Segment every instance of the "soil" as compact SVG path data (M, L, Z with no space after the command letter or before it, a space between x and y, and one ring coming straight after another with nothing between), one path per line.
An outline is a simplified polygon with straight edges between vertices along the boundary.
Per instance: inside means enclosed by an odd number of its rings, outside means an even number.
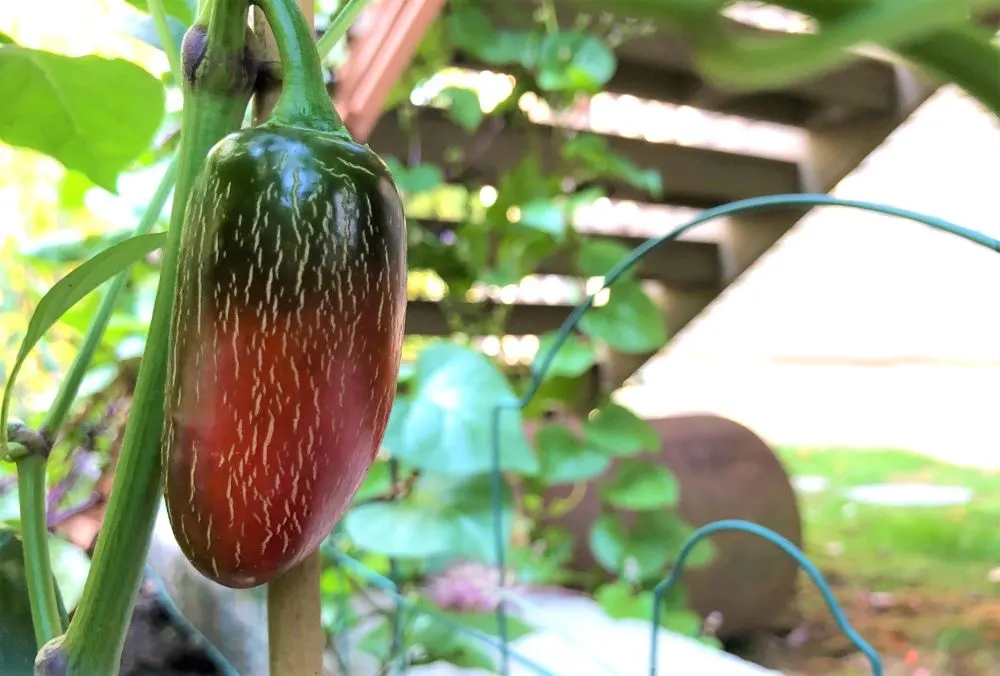
M141 587L124 647L120 676L222 676L222 672L201 644L199 639L173 617L165 605L159 601L155 584L145 580Z
M889 594L878 593L837 580L833 573L827 576L854 629L871 644L884 661L885 676L985 676L1000 674L1000 599L961 592L912 589ZM867 676L872 673L867 660L856 651L849 640L836 626L817 591L804 583L801 590L801 620L797 628L785 636L766 637L734 650L744 657L792 676Z

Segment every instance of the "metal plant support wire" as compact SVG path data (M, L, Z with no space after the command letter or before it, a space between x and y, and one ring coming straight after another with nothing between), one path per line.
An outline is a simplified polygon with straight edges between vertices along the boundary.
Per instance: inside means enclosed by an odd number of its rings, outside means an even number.
M789 207L845 207L894 216L952 234L1000 253L1000 241L978 232L935 217L891 206L865 201L842 199L823 194L780 194L736 201L704 211L699 216L659 237L651 238L636 248L607 274L603 286L580 303L563 323L550 350L534 363L530 386L521 397L497 406L493 411L491 437L495 564L501 572L505 567L506 543L503 538L500 421L504 411L521 410L531 402L556 355L586 311L591 308L598 293L613 284L645 255L661 244L672 241L697 226L714 219L746 212ZM768 540L796 561L819 590L838 627L867 659L873 676L883 676L884 666L875 649L853 629L820 571L798 547L774 531L753 523L737 520L726 520L709 524L696 530L681 547L676 563L668 576L655 587L651 623L650 676L657 676L658 632L663 599L681 578L688 555L699 541L721 531L744 531ZM391 580L372 571L358 561L339 552L332 547L328 550L338 566L361 577L393 598L397 607L393 619L392 650L399 674L406 671L406 659L401 615L404 607L414 609L447 624L454 631L470 635L500 651L500 674L508 676L511 663L515 661L542 676L568 676L553 673L510 649L504 603L499 603L496 612L498 632L497 637L460 625L446 615L423 607L416 608L411 600L401 595L396 582L396 562L391 561ZM390 471L395 475L397 463L392 459ZM499 585L504 585L504 575L500 574ZM342 664L345 673L349 673L348 665Z

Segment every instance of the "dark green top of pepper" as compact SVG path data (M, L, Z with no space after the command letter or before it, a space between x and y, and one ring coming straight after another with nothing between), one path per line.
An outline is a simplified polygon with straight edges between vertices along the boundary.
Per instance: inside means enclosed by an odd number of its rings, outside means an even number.
M220 141L206 168L214 183L225 214L214 235L216 242L205 254L215 258L205 267L213 271L215 287L238 286L230 296L271 300L271 310L290 310L299 304L310 305L328 291L330 277L349 265L369 279L379 278L386 268L399 269L398 257L405 256L405 228L397 190L386 165L366 147L337 136L301 129L269 125L241 131ZM302 241L326 244L309 248L303 258ZM272 271L269 275L247 275L251 269ZM256 259L256 265L248 267L247 262Z

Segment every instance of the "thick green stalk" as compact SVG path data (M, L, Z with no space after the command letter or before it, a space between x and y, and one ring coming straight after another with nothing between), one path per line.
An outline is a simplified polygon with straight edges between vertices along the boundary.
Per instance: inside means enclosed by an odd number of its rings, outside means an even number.
M226 134L240 126L249 100L253 77L246 67L247 0L210 0L203 5L197 25L189 29L184 48L184 106L176 191L161 275L143 359L106 516L98 541L90 574L77 610L61 645L48 645L36 663L36 672L82 676L113 676L118 672L123 642L144 568L160 497L161 475L160 446L163 423L163 401L179 243L188 196L193 183L211 147Z
M320 59L324 58L339 42L345 35L358 16L370 0L348 0L345 4L341 6L331 21L327 29L318 41L316 46Z
M275 106L270 122L287 126L299 126L314 130L335 133L346 138L350 137L327 92L323 78L320 57L312 37L312 30L294 0L254 0L264 13L273 33L282 64L282 91Z
M48 546L48 532L46 522L45 482L46 457L36 454L20 460L17 464L21 527L25 565L28 576L28 592L36 641L39 647L63 632L58 608L56 583L52 575ZM118 297L128 277L126 271L116 277L106 291L76 356L41 427L41 433L49 446L54 442L66 416L76 398L80 386L107 327ZM156 223L174 183L175 164L171 163L137 227L136 234L147 234Z

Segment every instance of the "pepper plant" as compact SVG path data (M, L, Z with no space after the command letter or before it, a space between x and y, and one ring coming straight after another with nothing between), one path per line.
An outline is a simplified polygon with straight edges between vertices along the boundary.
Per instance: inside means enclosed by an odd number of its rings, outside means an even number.
M181 113L163 118L165 85L126 60L66 56L22 46L0 34L0 141L50 154L72 172L63 186L63 202L80 206L87 184L115 192L118 175L137 166L170 163L134 233L102 233L93 241L37 249L32 260L79 264L38 301L15 359L5 365L0 443L17 466L18 519L7 518L0 534L0 560L17 575L0 580L0 612L32 623L0 622L2 645L28 645L0 655L2 673L27 673L38 649L37 673L115 674L166 470L167 506L184 551L205 575L238 587L275 580L323 541L328 630L339 635L358 620L334 599L366 582L348 565L354 556L375 571L394 575L415 604L450 609L453 619L490 631L496 584L492 572L495 516L490 498L489 418L493 405L524 390L528 375L490 359L471 341L411 341L390 417L391 385L399 361L404 264L397 186L405 201L411 287L426 279L447 287L444 311L458 336L501 335L508 319L503 305L470 314L460 299L475 286L515 284L558 251L574 256L580 277L600 277L627 252L574 231L572 213L601 194L576 188L613 174L656 197L659 177L616 156L593 135L568 131L558 138L558 171L542 172L538 154L530 153L496 187L492 202L453 185L463 177L462 151L444 167L421 162L419 120L428 107L410 104L415 88L466 129L527 123L517 101L529 92L558 111L601 89L615 71L614 42L651 24L683 29L705 74L730 87L768 87L817 72L842 60L853 45L872 41L958 84L1000 112L1000 56L989 31L971 26L967 12L999 5L990 0L897 3L891 0L785 0L779 4L817 20L821 33L756 40L728 34L721 16L723 0L618 0L614 11L642 20L560 27L551 2L540 2L535 26L498 28L473 0L453 0L387 103L412 128L410 157L380 159L348 138L322 90L318 60L337 43L364 2L341 3L317 49L293 2L260 0L279 47L275 55L247 25L247 0L129 0L149 15L128 30L164 50L172 69L165 82L184 91ZM670 563L671 549L688 531L670 512L679 490L668 473L641 458L658 443L648 426L601 393L594 410L573 425L541 421L545 407L572 401L601 344L623 352L656 350L666 339L661 316L634 277L619 283L558 356L533 408L503 419L501 465L508 489L500 505L501 541L510 544L508 584L576 584L588 588L613 615L649 616L649 587ZM83 590L55 583L52 558L65 558L47 530L88 467L54 451L81 446L83 459L98 455L108 429L118 458L110 503ZM607 511L589 536L605 576L575 580L565 567L570 542L544 519L573 505L547 499L550 486L581 486L605 474L613 457L622 461L600 490ZM401 640L433 657L484 666L482 652L408 610L397 633L388 621L376 624L361 646L389 660ZM79 349L42 416L8 417L19 393L18 373L36 364L53 371L45 335L76 326ZM297 374L317 378L313 392L356 426L347 439L314 409L276 441L268 416L299 383L261 342L281 353L283 336L298 341ZM277 531L280 543L244 561L246 511L236 520L235 505L258 510L261 520L280 519L285 505L249 499L271 481L293 502L317 490L333 495L329 503L293 512L294 530ZM456 53L516 74L513 90L492 112L484 113L476 90L457 81L427 93ZM233 488L228 475L201 463L203 449L224 449L248 435L260 463L233 466L254 476ZM329 464L309 463L314 482L276 456L300 453L311 429L346 480L335 487ZM330 231L329 213L307 197L307 183L338 195L339 247L306 249L309 238ZM282 77L287 84L275 108L246 123L251 96ZM667 625L695 633L697 623L678 599ZM331 384L330 364L351 358L354 379ZM420 220L437 217L460 222L454 232L433 231ZM130 399L131 413L118 439L115 401ZM337 344L316 346L324 322L336 322ZM565 4L600 15L606 1L565 0ZM141 309L132 321L114 321L116 303ZM295 158L300 183L286 181L281 157ZM216 382L199 380L199 358L216 368ZM377 341L379 354L359 355L361 335ZM332 166L351 166L346 183L331 184ZM486 594L455 595L471 577ZM173 191L167 234L155 230ZM618 510L641 512L631 530L618 517ZM368 470L386 425L383 456ZM226 419L231 401L250 417ZM365 328L344 333L345 313ZM352 287L349 310L334 290ZM354 498L333 538L324 537ZM342 253L354 262L346 269L331 264ZM297 336L276 328L300 320ZM46 82L24 97L24 82ZM539 426L530 444L523 423ZM46 487L46 465L57 481Z

